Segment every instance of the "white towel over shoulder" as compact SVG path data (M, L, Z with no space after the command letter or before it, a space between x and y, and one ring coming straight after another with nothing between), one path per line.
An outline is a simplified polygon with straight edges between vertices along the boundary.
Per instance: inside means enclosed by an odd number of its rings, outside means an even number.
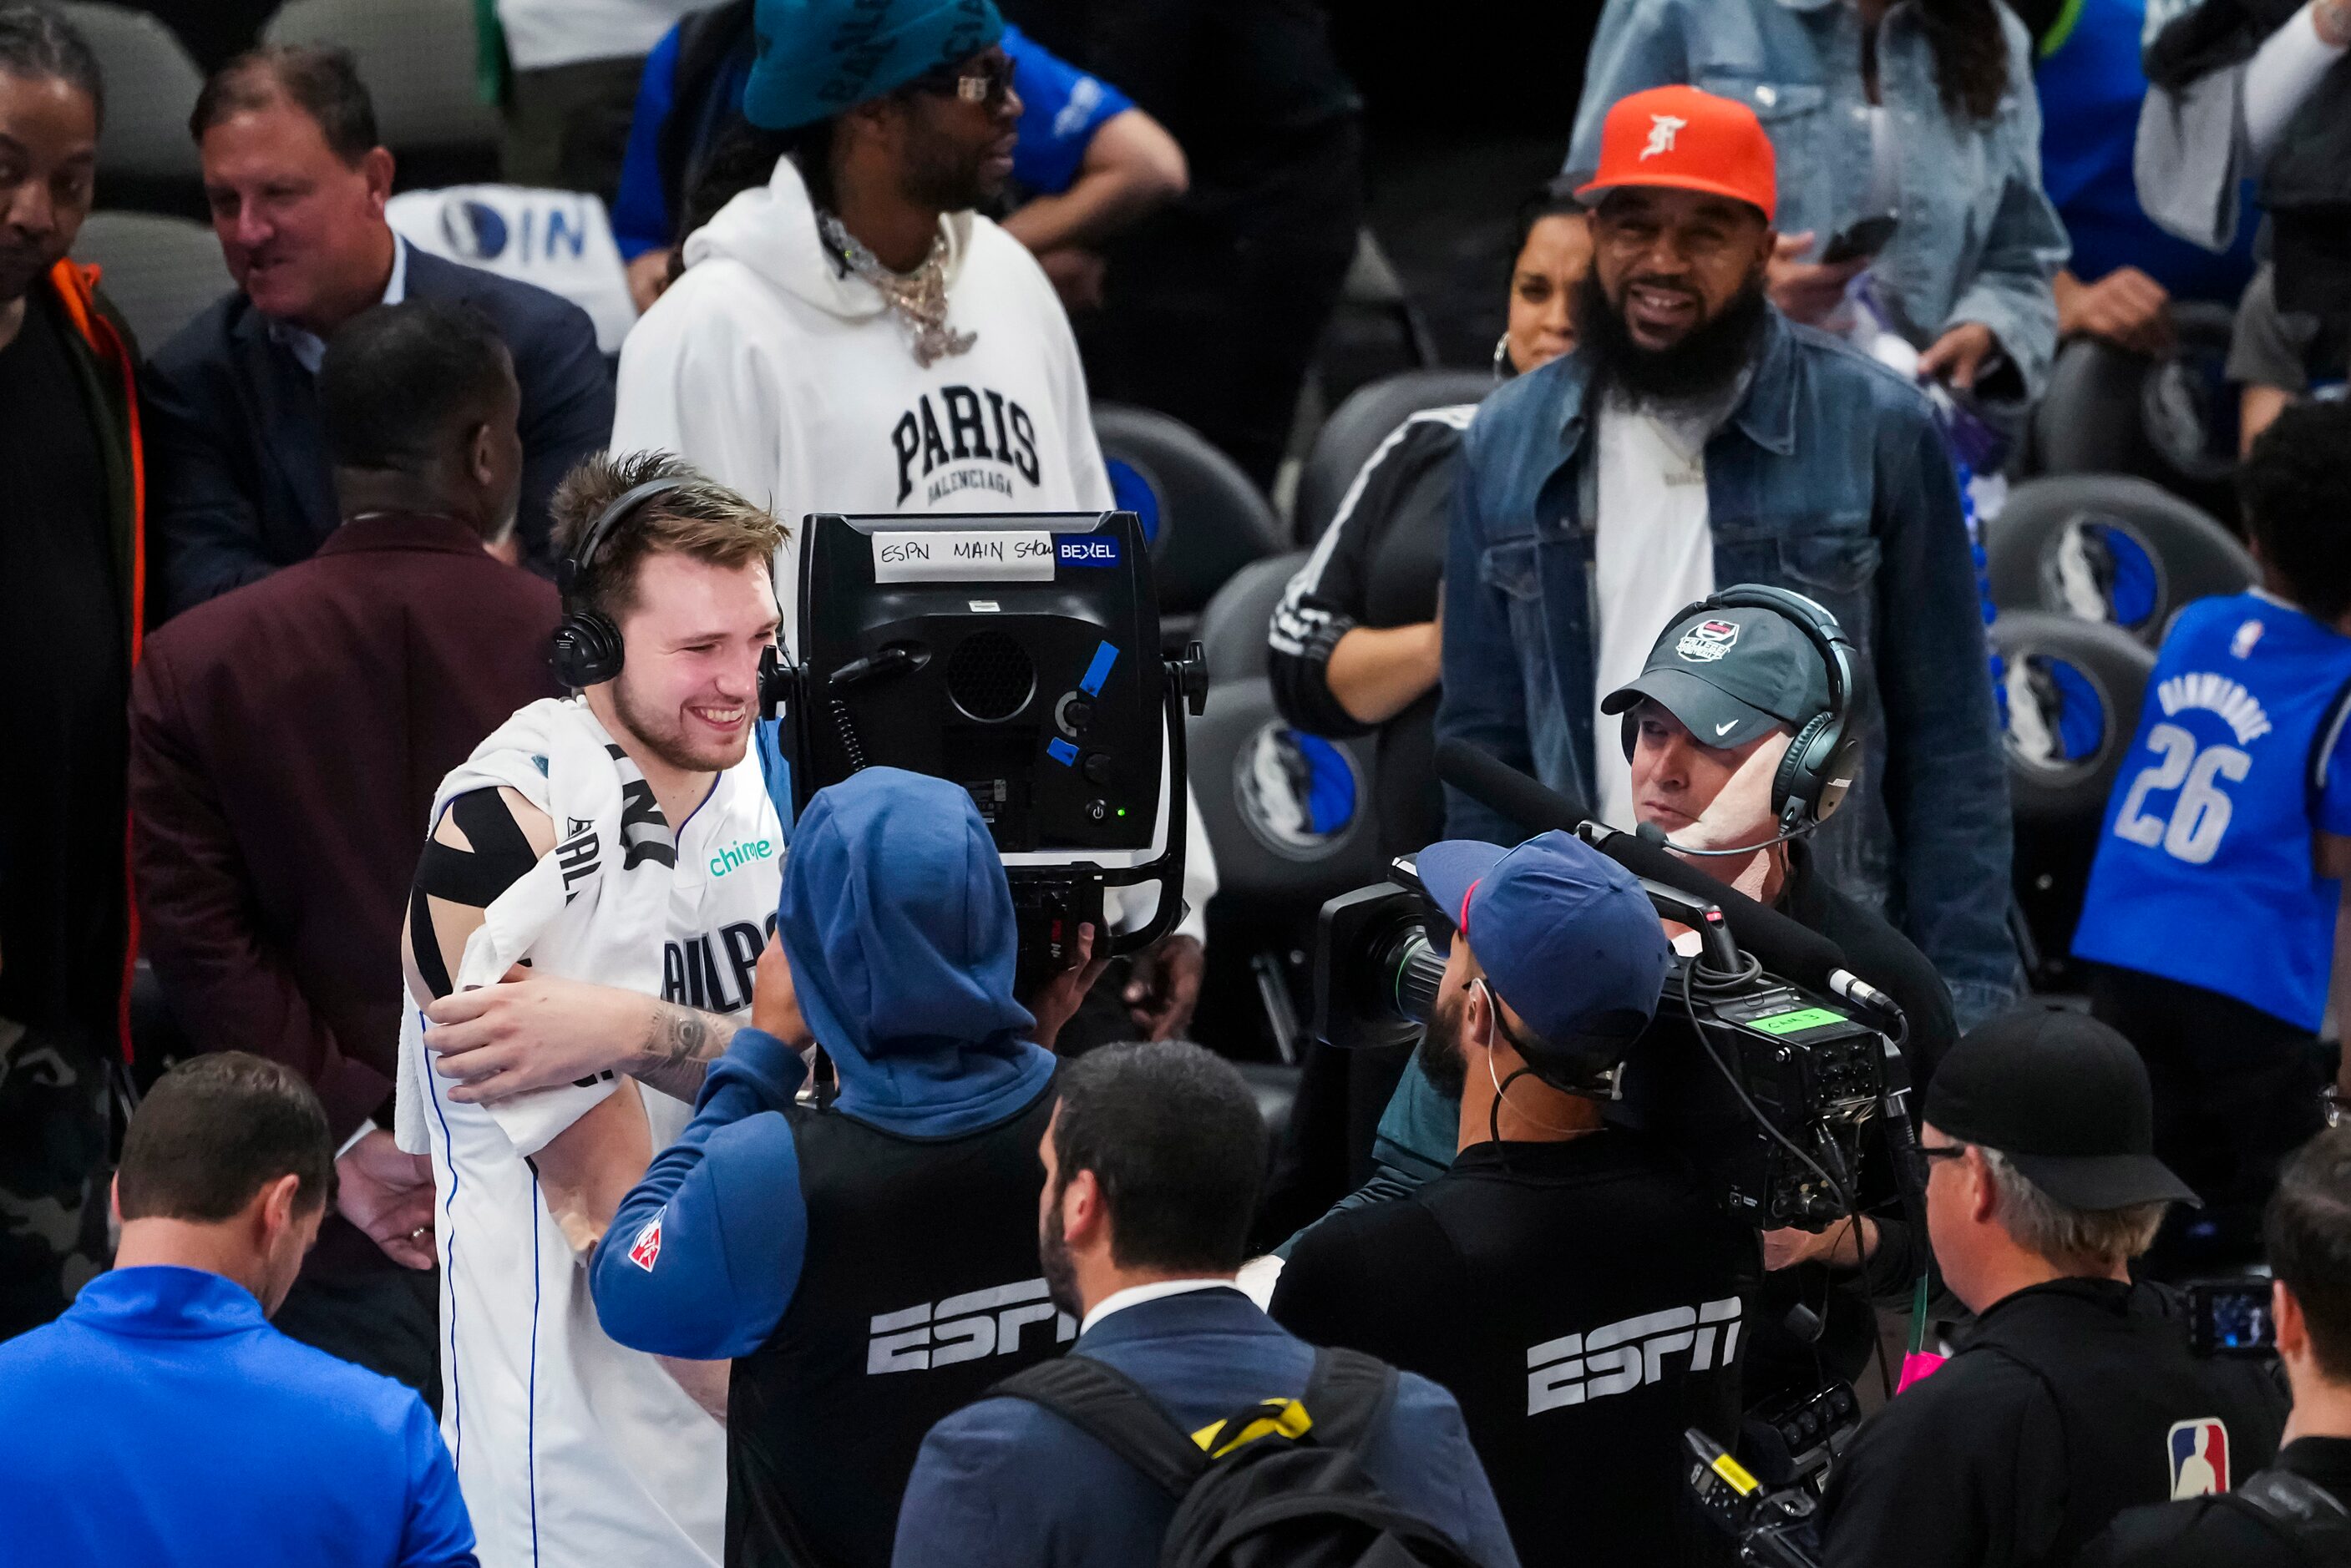
M676 845L644 778L580 699L543 699L518 711L444 780L434 797L433 824L456 796L484 788L511 787L556 824L558 847L492 902L451 981L457 991L495 983L527 955L535 969L650 995L661 995L663 951ZM520 1155L532 1155L614 1089L608 1078L513 1097L488 1107ZM404 1009L394 1133L402 1149L421 1153L429 1147L425 1116L432 1099L419 1011Z

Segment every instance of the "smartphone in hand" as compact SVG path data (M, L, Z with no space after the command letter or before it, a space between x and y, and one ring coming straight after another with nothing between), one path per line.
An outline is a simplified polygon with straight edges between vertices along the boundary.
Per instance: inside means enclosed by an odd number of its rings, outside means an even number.
M1883 250L1896 230L1897 222L1894 214L1885 213L1861 219L1832 238L1819 258L1821 265L1833 265L1855 260L1874 257Z

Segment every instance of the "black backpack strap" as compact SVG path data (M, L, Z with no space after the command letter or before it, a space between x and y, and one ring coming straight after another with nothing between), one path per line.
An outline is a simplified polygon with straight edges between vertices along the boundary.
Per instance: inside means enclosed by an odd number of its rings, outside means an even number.
M1343 1348L1318 1348L1302 1397L1315 1438L1323 1447L1360 1453L1391 1409L1400 1383L1396 1369L1369 1355Z
M2309 1563L2332 1564L2342 1563L2351 1552L2351 1509L2333 1493L2304 1477L2284 1469L2272 1469L2257 1472L2221 1500L2255 1513L2270 1530L2287 1540Z
M1168 1495L1181 1500L1209 1461L1198 1447L1137 1384L1118 1370L1091 1356L1074 1354L1037 1363L1001 1380L987 1396L1021 1398L1053 1411L1115 1453Z

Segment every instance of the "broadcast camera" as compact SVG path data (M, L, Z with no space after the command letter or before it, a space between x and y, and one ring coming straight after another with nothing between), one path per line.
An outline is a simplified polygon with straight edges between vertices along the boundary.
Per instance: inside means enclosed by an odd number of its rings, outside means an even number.
M1604 1083L1562 1086L1603 1099L1607 1118L1666 1134L1719 1184L1729 1211L1765 1230L1790 1226L1816 1231L1854 1212L1861 1134L1872 1117L1882 1117L1905 1204L1916 1220L1924 1178L1906 1105L1908 1085L1900 1048L1908 1028L1893 1000L1844 968L1842 953L1824 938L1697 870L1645 839L1607 827L1569 800L1476 748L1449 739L1437 749L1442 779L1531 833L1568 830L1638 877L1660 915L1698 933L1699 951L1676 959L1655 1023L1625 1049ZM1397 1044L1415 1038L1425 1023L1444 963L1436 945L1451 922L1419 892L1408 860L1395 863L1399 880L1341 896L1324 907L1315 961L1315 1033L1334 1046Z
M1184 711L1203 711L1207 673L1196 642L1180 659L1163 659L1148 547L1132 512L810 516L804 525L799 602L799 662L784 672L796 809L820 789L869 765L892 765L956 782L969 791L1003 858L1020 924L1023 986L1066 964L1081 921L1103 929L1103 890L1155 882L1161 891L1154 919L1110 943L1110 951L1131 952L1157 940L1180 919L1186 850Z
M1656 1021L1619 1060L1588 1082L1558 1085L1603 1099L1609 1119L1666 1131L1687 1144L1702 1167L1722 1179L1729 1211L1763 1230L1789 1226L1819 1231L1851 1212L1861 1133L1885 1096L1884 1041L1840 1004L1766 973L1758 960L1736 948L1719 904L1646 877L1642 883L1660 915L1700 933L1700 953L1676 958ZM1428 899L1409 857L1392 864L1393 880L1343 895L1323 906L1315 956L1314 1013L1317 1036L1337 1048L1394 1046L1416 1039L1436 1000L1451 922Z

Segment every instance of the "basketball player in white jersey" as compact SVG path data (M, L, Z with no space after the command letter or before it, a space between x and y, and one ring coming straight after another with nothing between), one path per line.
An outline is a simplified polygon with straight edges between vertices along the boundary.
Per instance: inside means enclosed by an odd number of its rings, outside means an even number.
M672 457L640 456L585 462L558 491L552 508L567 604L555 664L578 695L522 709L443 784L412 901L399 1111L402 1146L430 1150L436 1179L435 1239L443 1272L444 1436L453 1452L486 1568L664 1568L720 1560L725 1503L725 1364L667 1361L618 1346L601 1332L580 1264L653 1156L683 1130L704 1067L749 1014L754 966L775 920L784 835L750 746L761 668L779 624L770 567L783 532L772 518ZM558 1087L505 1097L435 1074L423 1041L426 1022L480 1023L487 997L513 1027L624 1065Z

